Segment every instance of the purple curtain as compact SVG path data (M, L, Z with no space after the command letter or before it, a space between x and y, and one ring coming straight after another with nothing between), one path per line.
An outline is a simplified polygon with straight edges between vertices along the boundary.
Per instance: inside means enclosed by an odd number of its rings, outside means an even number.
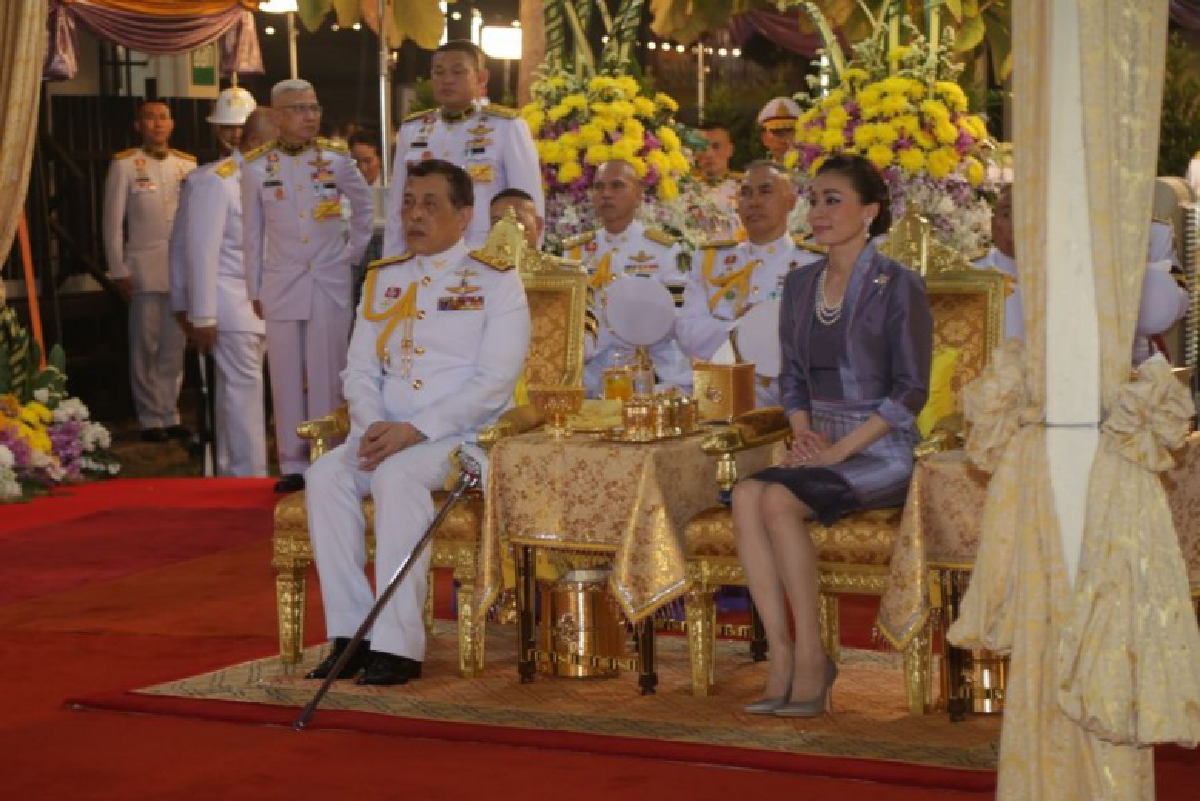
M221 37L221 73L262 74L264 70L252 12L236 4L217 14L160 17L99 7L80 0L67 4L59 0L51 0L48 22L49 45L44 72L46 80L64 80L73 77L77 71L76 42L76 25L83 24L100 37L137 51L157 55L170 55L186 53Z
M812 58L823 44L818 33L804 34L799 30L798 12L785 13L767 10L754 10L732 16L727 26L733 41L740 48L757 32L781 48Z

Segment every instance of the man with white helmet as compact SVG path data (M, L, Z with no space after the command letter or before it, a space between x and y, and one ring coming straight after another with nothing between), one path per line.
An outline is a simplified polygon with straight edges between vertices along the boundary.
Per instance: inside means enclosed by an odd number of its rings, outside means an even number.
M777 97L771 99L760 111L757 117L757 122L761 130L761 141L769 152L771 158L777 161L782 161L787 151L795 145L795 126L801 112L797 103L789 97Z
M222 91L208 119L222 148L237 141L242 151L194 170L186 183L171 241L172 306L199 352L212 355L215 367L216 465L218 475L266 476L267 468L262 371L266 326L253 310L248 297L242 251L240 171L243 153L274 137L278 133L268 109L257 109L253 96L236 86Z

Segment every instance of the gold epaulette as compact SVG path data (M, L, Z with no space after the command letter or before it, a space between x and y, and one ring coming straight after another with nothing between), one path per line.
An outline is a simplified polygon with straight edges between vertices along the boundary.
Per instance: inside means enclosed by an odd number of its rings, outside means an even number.
M595 239L596 231L588 231L569 238L563 241L562 246L565 251L581 246Z
M403 121L405 123L418 120L428 116L431 117L434 115L434 111L429 109L425 109L419 111L413 112L406 116Z
M236 160L229 158L215 168L214 173L223 178L229 178L236 174L238 167Z
M473 259L497 271L503 272L511 270L516 266L514 262L508 259L499 258L491 255L481 249L469 251L469 254Z
M666 246L676 245L677 239L664 231L657 229L646 228L645 231L645 237L651 241Z
M195 163L197 160L195 155L188 153L175 149L170 149L170 153L178 157Z
M1172 226L1173 224L1169 218L1154 216L1152 218L1152 222L1158 223L1163 225Z
M731 178L737 181L744 180L745 172L729 171L727 177Z
M397 256L376 260L368 264L367 269L372 270L403 263L413 259L416 255L411 251L407 251Z
M131 148L115 153L111 156L115 160L120 160L131 157L137 152L138 148Z
M316 137L315 142L318 148L329 150L340 153L348 153L349 149L347 144L343 140L332 139L324 137Z
M739 242L735 239L722 239L704 243L700 248L704 250L720 250L735 247Z
M792 238L794 243L800 248L816 254L825 255L827 252L827 248L812 241L809 235L795 234Z
M481 112L507 119L514 119L520 116L520 112L516 109L501 105L488 103L489 104L481 108Z
M277 140L273 139L244 154L244 160L248 163L258 158L276 146Z

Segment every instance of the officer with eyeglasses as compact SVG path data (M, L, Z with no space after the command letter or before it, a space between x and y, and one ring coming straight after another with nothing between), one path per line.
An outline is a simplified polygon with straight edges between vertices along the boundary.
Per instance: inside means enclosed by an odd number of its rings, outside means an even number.
M303 471L308 467L307 448L295 431L301 422L328 414L341 404L341 373L345 366L352 317L352 266L362 258L372 233L373 195L344 144L317 136L322 113L312 84L299 78L278 82L270 93L280 137L246 154L241 180L245 269L249 295L256 311L265 321L279 462L283 476L276 486L278 492L296 491L304 487ZM343 224L341 198L350 200L349 237Z

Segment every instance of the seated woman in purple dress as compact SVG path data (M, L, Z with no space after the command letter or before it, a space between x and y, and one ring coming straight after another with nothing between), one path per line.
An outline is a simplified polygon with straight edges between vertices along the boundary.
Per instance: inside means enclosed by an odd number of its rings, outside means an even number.
M733 489L733 513L739 556L755 604L765 627L771 657L768 681L762 699L746 707L746 712L812 718L825 713L837 667L824 651L819 635L817 553L806 526L814 518L827 525L854 511L903 504L913 468L913 447L919 440L914 421L927 399L932 353L932 315L920 275L876 252L871 240L890 227L889 195L882 177L870 162L858 156L836 156L823 163L812 184L813 202L808 216L816 242L829 248L827 258L789 273L784 287L780 323L782 359L781 393L794 441L783 464L754 474ZM789 608L796 632L794 643L789 631Z

